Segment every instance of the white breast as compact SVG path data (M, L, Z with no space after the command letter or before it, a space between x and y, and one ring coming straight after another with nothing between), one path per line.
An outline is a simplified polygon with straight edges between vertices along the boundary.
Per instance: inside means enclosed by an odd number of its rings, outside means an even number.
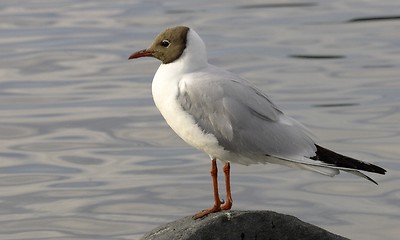
M174 73L173 68L173 64L168 64L166 65L162 64L159 68L154 77L152 85L152 92L154 101L157 107L168 124L185 142L209 154L211 157L220 158L228 152L218 145L218 142L214 135L210 134L205 134L201 128L196 123L193 117L183 110L183 109L177 101L176 97L179 90L179 85L184 85L182 77L183 75L170 73Z

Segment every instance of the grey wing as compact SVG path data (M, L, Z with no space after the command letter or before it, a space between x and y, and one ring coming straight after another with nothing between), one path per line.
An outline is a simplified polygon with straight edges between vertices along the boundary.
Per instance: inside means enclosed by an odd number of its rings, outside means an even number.
M178 97L178 100L185 111L192 115L197 123L205 132L213 134L221 145L227 150L233 152L237 152L243 155L267 155L285 158L301 158L314 156L316 149L314 143L297 122L286 116L260 91L248 82L231 73L222 71L216 72L212 72L198 73L194 76L187 77L187 81L183 81ZM255 162L260 162L260 160L255 160Z

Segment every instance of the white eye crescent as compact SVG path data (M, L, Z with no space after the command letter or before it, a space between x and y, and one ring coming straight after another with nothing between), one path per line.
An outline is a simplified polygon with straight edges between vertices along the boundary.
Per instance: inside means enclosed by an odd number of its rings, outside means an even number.
M168 48L170 45L170 41L166 39L165 39L161 41L161 46L166 47L164 48Z

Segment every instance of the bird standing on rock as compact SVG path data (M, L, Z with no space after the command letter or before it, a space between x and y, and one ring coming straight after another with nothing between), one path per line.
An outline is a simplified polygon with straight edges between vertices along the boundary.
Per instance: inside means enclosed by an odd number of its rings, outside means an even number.
M191 28L184 26L178 26L164 30L159 34L149 48L134 53L128 58L153 57L159 59L162 63L155 74L152 84L152 92L155 104L171 128L187 143L207 153L212 161L211 174L213 182L214 196L214 206L196 214L193 218L200 218L212 212L232 209L232 200L230 186L230 162L238 163L246 165L260 163L274 163L312 171L329 176L335 176L342 170L367 179L376 184L375 181L360 171L366 171L385 175L386 170L378 166L336 153L320 146L315 143L302 125L293 119L283 114L266 95L252 84L235 74L216 67L208 63L205 44L196 32ZM225 163L224 169L227 196L225 202L220 200L218 191L216 158Z

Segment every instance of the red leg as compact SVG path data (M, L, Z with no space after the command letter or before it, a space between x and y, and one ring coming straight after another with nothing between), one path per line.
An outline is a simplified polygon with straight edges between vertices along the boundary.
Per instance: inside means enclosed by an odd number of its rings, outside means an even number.
M224 210L230 210L231 208L233 203L231 194L230 183L230 163L228 162L224 165L223 172L224 170L226 188L226 195L227 199L225 203L221 205L221 209Z
M221 211L221 201L219 197L218 189L217 172L217 168L216 159L214 159L212 160L211 175L213 184L214 196L214 205L213 207L202 211L194 215L193 218L194 219L200 218L210 213L217 212Z

